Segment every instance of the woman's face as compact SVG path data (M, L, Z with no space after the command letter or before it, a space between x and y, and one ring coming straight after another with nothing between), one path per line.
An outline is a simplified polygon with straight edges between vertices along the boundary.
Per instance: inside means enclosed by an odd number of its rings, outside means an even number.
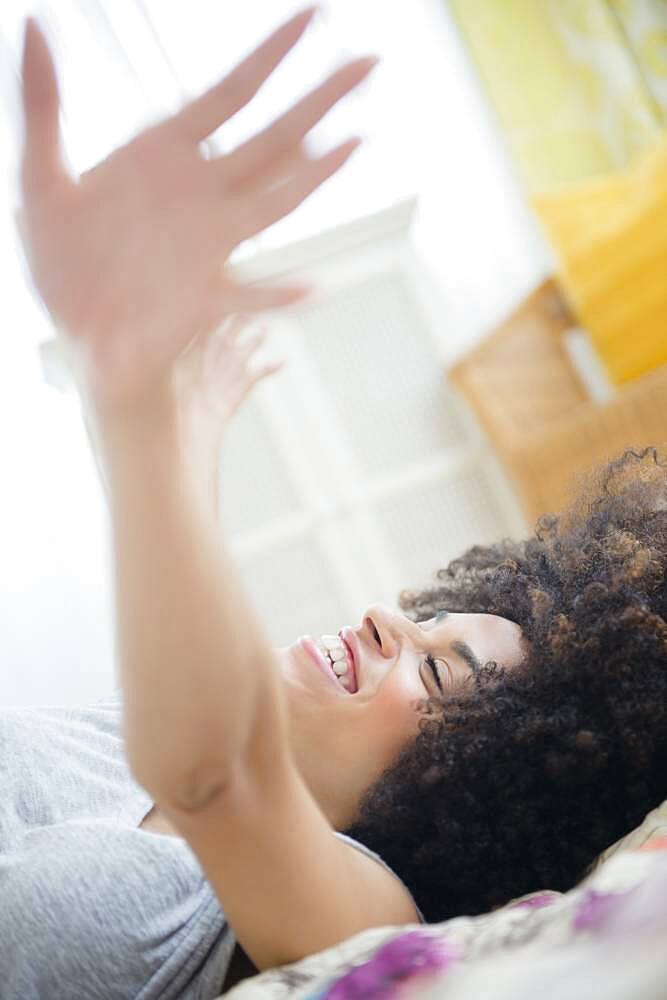
M418 732L418 702L430 696L446 696L490 659L509 669L520 664L525 654L520 627L509 620L490 614L443 613L431 620L415 623L402 614L380 605L372 605L357 628L343 627L337 636L303 636L290 646L276 650L285 684L293 752L306 782L335 826L350 821L362 795ZM428 658L434 660L437 681Z

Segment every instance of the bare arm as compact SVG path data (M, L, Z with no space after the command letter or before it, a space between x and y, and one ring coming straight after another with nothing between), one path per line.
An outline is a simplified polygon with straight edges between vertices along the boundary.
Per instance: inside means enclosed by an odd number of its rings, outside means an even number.
M34 25L27 31L23 81L26 130L22 175L25 209L24 237L34 281L50 312L67 334L82 368L108 486L115 554L115 587L128 755L135 775L154 796L195 851L242 945L258 967L297 959L367 927L415 919L415 909L404 888L378 864L337 838L292 761L286 730L285 709L271 651L222 542L209 495L195 471L175 392L174 366L197 336L215 330L225 316L280 307L301 297L302 289L240 286L223 268L235 246L289 213L343 164L357 144L355 140L313 160L301 143L328 109L367 75L374 60L358 60L339 70L261 133L223 157L208 162L199 156L198 143L246 104L305 29L313 13L306 10L278 29L224 80L167 121L147 130L80 180L69 176L60 158L57 83L46 43Z
M177 371L199 339L214 333L229 314L275 308L303 297L303 289L239 285L223 268L234 246L284 216L342 165L358 143L350 142L314 161L299 154L305 133L370 70L371 62L363 59L337 73L256 138L216 162L201 159L197 143L244 105L302 34L313 12L304 12L278 29L224 80L171 118L145 131L77 181L68 174L60 156L57 79L44 37L29 23L23 66L26 137L22 167L24 239L34 281L65 336L108 488L114 540L118 648L125 699L125 727L129 761L139 780L159 799L194 807L225 782L247 750L250 734L263 714L261 747L286 744L271 650L223 547L210 498L210 454L203 470L179 399Z
M368 927L415 922L418 918L412 900L401 883L373 860L333 836L332 827L306 786L290 751L282 683L264 633L243 593L237 573L221 541L217 522L185 460L172 401L163 397L123 417L100 414L100 428L109 474L116 569L116 598L130 758L136 778L147 788L196 854L241 945L259 970L290 962L340 942Z
M254 730L261 718L262 741L252 753L283 754L287 752L283 700L270 645L242 587L238 573L227 552L214 513L189 460L177 405L171 392L161 390L127 410L94 408L108 479L115 559L115 596L118 646L124 694L128 757L139 781L159 800L166 800L185 808L195 807L222 786L249 749Z
M222 542L216 520L185 458L173 401L163 396L126 414L97 412L109 478L116 567L116 597L129 756L135 774L192 847L239 941L258 969L296 961L372 926L415 922L418 918L412 899L398 880L370 858L333 836L332 828L304 782L290 753L282 688L271 651Z

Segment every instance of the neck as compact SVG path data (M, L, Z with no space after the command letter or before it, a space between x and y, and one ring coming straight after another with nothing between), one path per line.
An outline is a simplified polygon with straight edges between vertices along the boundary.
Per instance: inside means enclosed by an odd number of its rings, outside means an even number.
M309 791L332 828L338 831L346 830L351 824L356 816L360 794L345 781L341 772L327 760L314 759L310 744L299 739L300 731L291 729L291 739L293 756L300 774Z
M274 650L278 667L283 677L288 721L288 733L293 759L309 791L333 829L341 831L349 827L356 816L359 803L368 786L369 776L366 760L352 752L353 744L346 733L344 722L328 700L324 699L303 680L299 664L295 663L293 650L289 647Z

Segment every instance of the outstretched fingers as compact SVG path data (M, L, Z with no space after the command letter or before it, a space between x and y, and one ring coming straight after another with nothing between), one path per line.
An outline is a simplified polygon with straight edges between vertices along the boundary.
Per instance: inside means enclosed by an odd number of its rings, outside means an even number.
M250 317L243 315L234 315L229 321L212 333L206 346L204 361L204 365L207 370L214 369L229 357L246 359L248 348L248 343L254 341L259 335L263 339L265 335L265 330L241 340L241 335L250 322Z
M230 320L223 334L225 340L232 341L236 341L240 336L242 332L246 329L250 322L250 318L242 314L236 314Z
M174 125L194 142L201 142L248 103L301 37L316 11L316 7L309 7L293 17L277 29L229 74L224 79L187 105L169 120L168 125Z
M218 161L222 167L226 184L233 186L242 181L256 182L263 175L274 172L284 160L289 158L299 146L304 138L337 103L365 79L378 62L377 57L365 57L352 61L338 70L264 130Z
M245 337L244 340L236 345L236 352L241 362L245 364L258 350L266 341L268 333L267 328L262 328L254 333Z
M343 166L362 141L358 136L346 141L317 159L302 158L303 166L281 185L271 188L255 198L253 204L252 214L247 221L244 238L250 238L291 213L312 193Z

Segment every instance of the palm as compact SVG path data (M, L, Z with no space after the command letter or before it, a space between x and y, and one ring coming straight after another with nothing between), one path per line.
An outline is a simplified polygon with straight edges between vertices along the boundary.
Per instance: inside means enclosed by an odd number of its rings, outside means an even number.
M224 283L221 268L235 244L241 206L232 199L230 205L196 150L178 149L159 131L143 135L110 157L77 185L65 180L35 212L44 227L40 239L32 239L33 272L44 299L63 327L75 337L94 332L106 344L114 337L139 341L143 351L158 338L170 343L195 331L224 315L226 294L231 290ZM57 219L67 218L67 227L60 228ZM214 218L211 206L215 205L222 218Z
M138 392L170 365L193 339L217 327L228 313L257 311L289 304L302 294L299 289L239 286L223 269L234 247L288 214L343 164L357 143L349 142L318 159L308 159L301 146L305 135L339 99L366 76L374 61L360 59L340 70L260 134L220 159L206 160L199 154L199 142L244 106L301 35L312 14L306 12L281 27L223 81L168 120L145 131L75 183L66 173L60 158L57 126L58 96L52 62L44 40L33 25L28 26L24 67L26 138L23 173L23 233L34 280L49 310L78 348L100 392L124 397Z

